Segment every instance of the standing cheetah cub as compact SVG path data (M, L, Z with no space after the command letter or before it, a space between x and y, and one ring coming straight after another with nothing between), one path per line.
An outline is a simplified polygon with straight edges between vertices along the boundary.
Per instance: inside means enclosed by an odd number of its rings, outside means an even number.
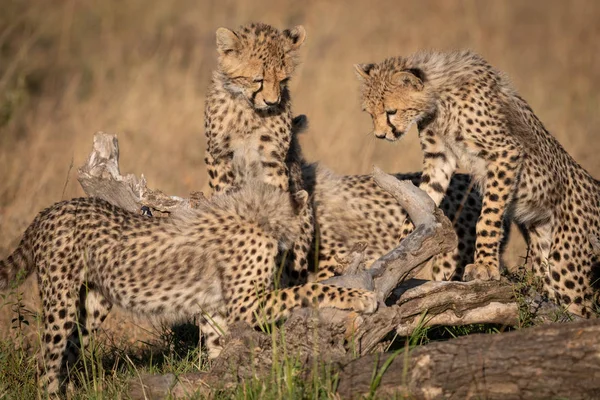
M305 29L301 26L281 31L267 24L253 23L241 27L235 31L220 27L216 32L218 60L207 95L205 110L205 133L207 140L205 159L209 176L209 184L215 193L222 192L241 185L243 176L236 173L232 165L232 155L240 149L258 154L264 171L264 181L292 194L303 189L301 168L290 170L286 162L292 134L292 112L288 83L296 67L298 50L304 42L306 35ZM301 233L286 261L286 276L295 281L305 281L308 273L307 257L312 241L314 229L312 206L308 205L303 219Z
M128 212L97 198L81 198L58 203L41 212L27 229L18 247L6 260L0 261L0 289L6 289L22 270L26 275L37 272L43 307L43 339L40 383L50 394L63 391L68 366L77 356L78 327L86 343L87 335L98 328L114 304L134 313L173 322L201 314L211 323L203 325L211 358L220 353L219 337L231 322L242 320L252 324L277 320L288 315L291 309L302 306L334 307L368 313L375 311L377 303L374 293L314 283L272 292L276 254L279 249L288 247L300 233L300 221L288 193L258 180L247 185L231 194L213 196L197 209L172 218L151 218ZM296 196L296 204L306 207L308 195L302 190Z
M600 231L600 184L575 161L546 129L526 102L512 88L505 77L479 56L469 51L451 52L422 52L406 57L389 58L378 64L357 65L356 70L362 83L362 106L373 118L375 136L391 141L400 139L413 124L417 124L424 157L421 186L439 205L458 164L468 169L482 191L483 199L482 212L477 224L475 263L466 267L466 274L472 278L498 279L500 270L500 246L503 236L503 219L511 217L520 224L528 240L530 259L534 273L543 279L544 289L558 301L568 305L571 311L590 318L597 303L595 291L600 284L600 258L593 251L589 236Z

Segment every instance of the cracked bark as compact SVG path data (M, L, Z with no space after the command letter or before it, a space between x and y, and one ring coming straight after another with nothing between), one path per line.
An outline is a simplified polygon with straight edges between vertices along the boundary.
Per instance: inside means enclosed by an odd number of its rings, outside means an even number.
M375 393L379 397L385 398L399 395L417 399L457 398L464 399L548 399L552 398L593 399L600 395L600 320L554 324L501 334L468 336L420 347L408 352L372 354L349 363L341 369L338 393L345 399L357 398L370 392L373 370L381 370L386 361L392 359Z

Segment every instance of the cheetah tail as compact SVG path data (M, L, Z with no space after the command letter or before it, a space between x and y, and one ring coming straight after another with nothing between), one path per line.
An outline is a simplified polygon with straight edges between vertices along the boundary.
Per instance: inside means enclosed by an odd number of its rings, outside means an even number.
M7 258L3 260L0 260L0 290L8 289L13 284L18 284L20 280L25 278L31 274L34 268L33 255L28 241L25 236L21 241L17 249Z

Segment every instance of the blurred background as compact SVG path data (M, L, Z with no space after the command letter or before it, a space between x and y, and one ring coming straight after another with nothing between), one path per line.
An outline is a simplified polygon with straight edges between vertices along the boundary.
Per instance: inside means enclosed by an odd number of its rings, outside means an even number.
M508 74L518 91L572 156L595 177L600 178L600 142L597 135L600 123L600 2L596 0L512 0L494 1L474 0L266 1L130 0L62 1L0 0L0 258L8 255L38 211L54 202L84 194L77 181L77 168L82 165L91 149L93 132L100 130L118 134L121 153L121 173L146 174L149 187L185 197L192 191L208 189L203 156L205 146L203 127L204 96L216 58L214 31L221 26L232 28L253 21L265 22L282 29L301 23L307 29L308 37L300 53L301 64L291 83L294 112L308 115L311 129L300 139L308 159L321 162L337 172L346 174L369 173L373 163L390 172L415 171L420 169L421 155L416 132L395 144L374 140L369 116L359 110L358 83L351 65L360 62L372 62L422 49L471 48L483 55L489 62ZM513 265L525 254L523 246L510 247L506 259ZM26 290L25 304L35 305L35 291Z

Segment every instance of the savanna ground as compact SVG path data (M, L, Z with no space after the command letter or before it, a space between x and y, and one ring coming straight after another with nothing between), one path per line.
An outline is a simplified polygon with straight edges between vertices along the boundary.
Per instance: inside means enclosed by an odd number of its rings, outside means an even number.
M416 132L394 145L376 140L370 134L370 118L360 111L352 63L375 61L425 48L448 49L470 47L507 74L544 123L576 160L595 176L600 177L600 142L596 136L600 119L600 55L597 45L600 34L600 3L595 0L413 1L250 1L236 0L204 1L180 0L167 1L129 0L63 1L1 0L0 10L0 257L4 257L17 245L20 235L39 210L59 200L84 195L75 177L90 150L92 135L97 129L119 134L122 173L146 174L150 187L183 197L194 191L207 189L204 161L203 112L204 95L215 61L214 31L220 26L233 27L252 21L263 21L281 28L303 23L309 35L301 54L301 64L291 84L295 112L308 115L311 129L300 139L307 156L342 174L369 173L373 163L390 172L419 170L421 158ZM116 312L108 318L100 350L87 358L89 375L75 395L80 398L121 398L123 381L141 370L179 372L205 366L198 350L179 349L183 339L195 336L187 330L174 334ZM5 294L0 301L0 398L35 398L35 315L39 303L32 278L20 290ZM335 379L325 376L301 384L294 376L291 362L274 371L272 383L265 391L274 397L328 397ZM150 341L168 349L157 354L147 351L126 358L118 349ZM525 253L521 240L516 235L504 258L509 265L517 265ZM261 386L252 382L222 396L261 397ZM412 338L413 344L450 334L440 330ZM450 333L470 333L459 329Z

